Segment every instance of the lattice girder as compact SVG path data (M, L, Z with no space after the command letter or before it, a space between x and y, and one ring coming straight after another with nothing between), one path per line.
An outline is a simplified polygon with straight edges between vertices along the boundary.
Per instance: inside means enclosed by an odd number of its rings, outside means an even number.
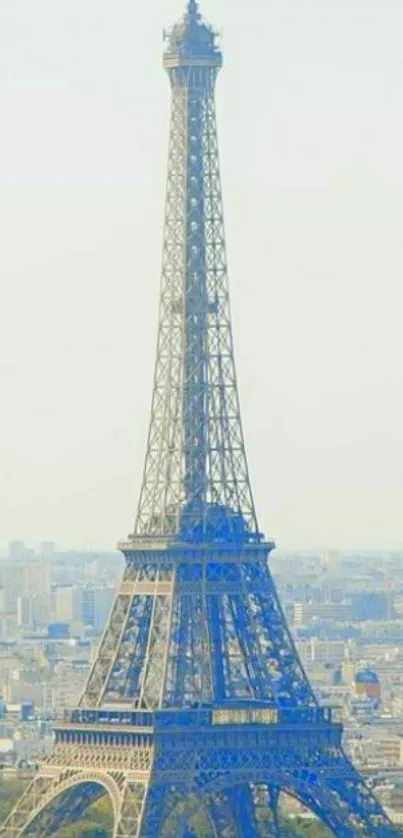
M316 706L316 700L302 667L284 617L267 564L270 545L252 545L234 549L231 544L212 550L189 546L149 552L142 547L126 552L127 568L81 702L81 706L100 707L102 703L150 708L179 707L199 703L220 702L231 699L271 700L279 707L288 704Z

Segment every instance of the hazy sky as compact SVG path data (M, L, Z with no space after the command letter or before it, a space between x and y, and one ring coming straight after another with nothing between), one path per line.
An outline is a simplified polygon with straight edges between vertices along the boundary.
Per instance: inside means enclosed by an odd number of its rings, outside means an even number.
M220 139L238 375L252 478L262 529L281 546L403 547L403 332L402 328L403 208L403 4L395 0L204 0L203 11L222 30L225 65L217 90ZM0 546L17 537L32 543L53 538L62 546L109 548L131 529L143 463L155 349L170 88L161 66L161 31L182 13L183 0L3 0L0 4L0 285Z

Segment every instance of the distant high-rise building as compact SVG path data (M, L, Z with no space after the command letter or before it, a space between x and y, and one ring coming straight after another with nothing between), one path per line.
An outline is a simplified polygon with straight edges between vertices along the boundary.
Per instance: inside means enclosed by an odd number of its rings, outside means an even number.
M27 550L26 546L24 542L20 540L16 540L9 543L9 548L8 552L10 560L19 560L25 558L26 550Z
M82 607L83 589L77 586L64 586L56 588L55 593L55 617L58 622L82 622Z
M50 562L38 558L32 555L32 551L27 549L22 542L13 542L9 549L10 556L9 560L2 563L1 571L4 594L4 612L9 613L17 613L17 602L20 597L32 597L36 595L50 595ZM23 548L26 552L20 553Z
M106 623L115 595L115 588L111 587L96 587L86 586L82 592L82 620L85 625L91 626L95 629L97 633L101 633Z
M40 556L46 559L52 559L56 552L56 546L55 542L51 541L43 541L40 545Z
M31 628L47 626L51 618L51 605L50 594L35 594L31 596L22 596L17 599L17 622L20 627Z
M24 563L24 569L23 573L24 579L24 595L28 596L41 595L50 595L51 575L50 561L37 558Z
M390 604L391 594L386 591L369 591L371 592L356 593L352 594L351 601L352 599L353 618L359 621L374 620L385 621L395 616L393 608L391 609Z
M20 596L17 600L17 622L20 627L32 626L34 621L33 614L33 600L32 598Z
M15 560L12 562L8 562L3 565L2 572L4 595L4 611L7 613L15 613L17 609L17 601L24 593L24 564L20 561Z
M340 559L340 551L336 549L332 548L333 549L326 549L323 553L321 557L321 564L324 566L331 567L339 563Z

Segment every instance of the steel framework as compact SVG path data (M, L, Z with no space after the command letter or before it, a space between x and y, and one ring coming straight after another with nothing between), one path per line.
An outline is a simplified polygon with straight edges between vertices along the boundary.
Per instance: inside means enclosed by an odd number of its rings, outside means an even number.
M76 820L97 797L108 793L114 812L114 838L157 838L185 798L191 801L179 820L176 835L187 835L188 819L196 806L206 806L216 838L254 838L281 835L278 813L279 794L283 790L303 802L340 838L363 835L384 838L398 834L381 807L342 749L342 727L332 721L331 712L319 706L299 660L270 573L268 558L273 545L259 532L249 479L241 421L233 352L214 98L215 81L223 60L214 30L201 18L196 0L189 0L183 19L168 33L164 64L171 82L172 104L157 359L144 475L134 533L120 545L126 560L125 572L80 704L55 727L55 747L0 830L2 838L55 835L63 824Z

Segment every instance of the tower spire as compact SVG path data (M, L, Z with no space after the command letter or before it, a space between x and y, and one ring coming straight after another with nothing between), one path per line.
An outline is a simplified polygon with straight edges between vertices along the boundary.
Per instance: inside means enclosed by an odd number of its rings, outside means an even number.
M196 19L200 14L199 9L199 5L198 0L188 0L187 8L187 12L188 16L193 18Z

